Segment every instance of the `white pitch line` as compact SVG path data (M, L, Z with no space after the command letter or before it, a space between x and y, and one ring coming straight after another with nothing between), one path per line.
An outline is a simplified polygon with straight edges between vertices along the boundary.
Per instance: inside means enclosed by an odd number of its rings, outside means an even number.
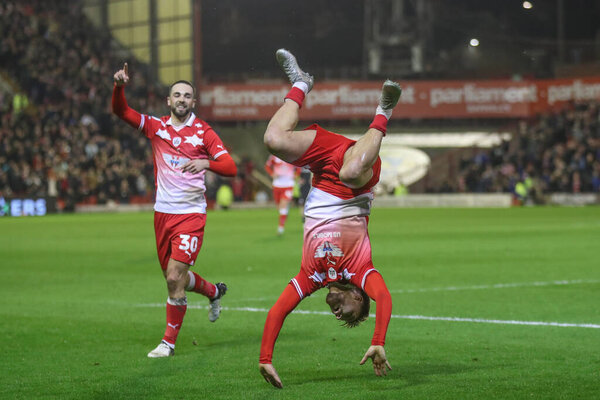
M531 321L503 320L471 318L449 317L433 317L417 315L392 315L392 318L439 321L460 322L482 323L493 324L517 325L538 326L568 327L585 328L600 329L600 324L585 324L567 323L553 322Z
M422 320L436 321L457 322L484 323L489 324L515 325L532 326L568 327L581 328L585 328L600 329L600 324L586 324L568 323L554 322L532 321L503 320L491 319L451 317L437 317L418 315L396 315L392 314L390 318L399 319ZM244 307L222 307L222 310L229 311L255 312L266 313L270 310L266 308ZM294 310L293 313L297 314L320 315L333 315L329 312L325 311L299 310ZM152 304L139 304L138 307L164 307L165 303L154 303ZM208 309L208 306L188 305L188 308L195 309ZM370 317L374 318L376 314L370 314Z
M390 293L401 293L399 294L412 293L434 292L449 291L473 290L492 289L497 289L523 287L537 287L559 285L568 285L592 283L599 283L600 280L587 280L580 279L576 280L562 280L535 282L511 283L504 283L484 285L464 286L463 287L457 286L427 288L413 289L400 289L390 290Z
M590 280L579 279L575 280L565 280L545 281L531 282L509 283L504 283L483 285L463 286L464 287L457 286L441 287L412 289L394 289L390 290L390 293L404 294L449 291L475 290L492 289L498 289L524 287L540 287L547 286L570 285L592 283L600 283L600 280ZM248 298L237 300L231 300L232 302L269 301L271 302L277 299L276 295L269 297Z

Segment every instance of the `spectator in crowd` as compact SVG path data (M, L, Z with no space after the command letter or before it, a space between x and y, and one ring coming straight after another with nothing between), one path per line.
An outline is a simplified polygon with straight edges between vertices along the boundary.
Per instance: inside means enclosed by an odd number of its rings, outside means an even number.
M475 192L503 192L514 193L517 201L529 198L535 202L543 202L542 194L557 192L575 193L588 192L600 192L598 177L600 169L600 107L597 101L572 104L560 112L543 114L532 121L520 121L515 137L511 142L506 142L491 150L478 150L474 157L461 162L458 186L460 191Z
M79 2L73 3L58 1L25 1L7 0L0 3L0 57L2 68L22 89L12 96L4 93L0 116L0 193L12 196L46 196L58 198L62 206L72 210L77 202L129 202L140 196L151 202L152 162L147 144L138 138L132 138L125 127L111 122L112 118L106 107L106 99L110 97L111 86L103 82L117 61L117 47L106 51L106 43L112 42L107 34L90 29ZM153 93L156 89L142 82L134 87L147 104L144 108L159 109L160 105ZM144 186L142 194L133 189L139 179Z

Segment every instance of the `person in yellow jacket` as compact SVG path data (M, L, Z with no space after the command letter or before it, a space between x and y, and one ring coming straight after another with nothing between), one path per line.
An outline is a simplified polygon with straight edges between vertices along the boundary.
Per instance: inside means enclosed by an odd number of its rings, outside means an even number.
M233 202L234 198L232 189L229 184L222 184L217 191L216 196L216 202L219 208L227 210Z
M527 184L522 181L518 181L520 182L517 182L514 189L514 193L516 200L518 203L518 205L524 205L527 199L528 195L528 189Z
M19 114L25 110L28 107L29 103L28 99L26 95L22 93L16 93L13 98L13 110L14 114Z

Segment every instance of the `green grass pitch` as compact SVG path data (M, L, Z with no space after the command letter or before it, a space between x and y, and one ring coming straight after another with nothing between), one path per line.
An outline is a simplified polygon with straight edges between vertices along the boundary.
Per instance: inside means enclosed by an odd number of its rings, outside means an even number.
M598 399L600 388L600 207L584 208L452 209L374 209L369 226L375 262L393 296L393 315L387 335L386 351L393 370L384 378L375 377L371 365L358 365L373 334L374 317L352 331L344 328L327 312L324 289L302 302L297 313L289 315L275 347L274 363L285 385L282 391L269 386L259 374L257 364L265 313L300 267L302 228L298 210L292 210L284 237L276 237L277 210L209 211L204 244L194 269L211 282L224 281L229 285L221 317L214 325L207 320L206 299L192 293L187 297L190 305L178 340L175 358L149 360L145 354L157 345L164 331L166 289L156 257L151 213L52 216L20 219L0 218L1 312L0 399L421 399Z

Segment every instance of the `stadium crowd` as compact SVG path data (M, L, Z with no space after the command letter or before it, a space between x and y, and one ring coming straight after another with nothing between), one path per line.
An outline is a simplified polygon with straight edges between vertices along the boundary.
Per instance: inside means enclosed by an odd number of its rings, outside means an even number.
M108 35L91 29L79 5L61 1L45 1L23 2L10 0L0 4L0 57L3 73L18 85L12 97L5 90L0 113L0 193L4 196L45 196L58 198L68 210L81 201L104 203L110 200L128 202L137 197L146 198L152 194L153 177L151 153L145 138L133 135L120 124L113 123L109 107L112 87L107 82L119 60L119 52ZM135 105L146 110L160 112L163 99L156 95L160 89L152 84L140 72L129 89L139 101ZM140 64L136 70L144 70Z
M5 0L0 5L0 81L9 83L0 87L0 197L48 197L58 199L59 209L72 210L77 203L136 202L151 202L154 189L151 150L145 138L134 134L123 124L117 123L110 111L111 85L109 80L115 67L127 58L136 73L128 89L133 107L155 115L162 115L165 110L164 98L165 88L150 81L146 66L137 62L106 33L94 29L84 15L80 3L56 0L36 1ZM458 181L433 191L481 192L514 192L519 190L519 183L526 186L528 193L571 192L600 192L600 108L597 103L575 105L561 112L542 115L534 121L521 121L515 140L489 150L477 150L475 157L463 159ZM252 171L252 161L248 158L239 169L241 177L235 178L231 183L236 200L252 200L253 192L247 178ZM212 197L221 183L214 177L207 177L208 197Z
M535 202L542 202L544 194L560 192L567 193L600 192L600 104L595 102L573 104L564 110L540 115L534 119L520 121L514 139L490 150L478 149L472 157L465 158L461 161L459 177L456 188L448 187L445 191L474 192L505 192L514 193L519 198L529 198Z

